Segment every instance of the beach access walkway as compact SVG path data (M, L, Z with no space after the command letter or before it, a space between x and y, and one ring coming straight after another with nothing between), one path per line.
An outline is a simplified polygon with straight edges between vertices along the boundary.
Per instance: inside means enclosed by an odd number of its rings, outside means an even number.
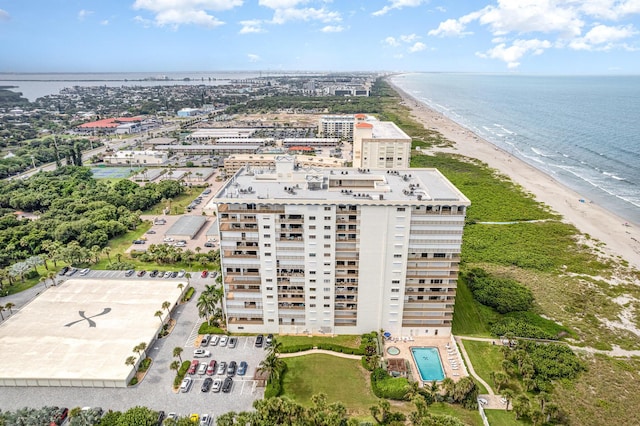
M278 358L287 358L296 357L314 354L322 354L345 358L350 359L359 360L363 357L360 355L356 355L348 354L326 350L314 348L309 350L297 352L287 353L282 353L278 354Z

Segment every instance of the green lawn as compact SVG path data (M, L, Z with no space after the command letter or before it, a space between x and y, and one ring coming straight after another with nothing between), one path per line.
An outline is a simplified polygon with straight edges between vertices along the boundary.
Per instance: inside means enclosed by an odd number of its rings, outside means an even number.
M469 426L482 426L482 420L478 411L476 410L468 410L458 405L442 403L435 403L430 406L429 407L428 411L434 414L440 414L449 415L457 418ZM493 426L493 423L490 424Z
M500 345L493 345L489 342L476 341L468 340L464 340L463 342L468 355L476 373L488 383L493 389L495 391L494 385L490 377L490 373L493 371L501 371L501 363L503 359L503 355L500 351Z
M283 396L288 397L305 406L311 406L311 398L314 394L325 393L328 397L329 402L340 402L344 404L351 415L359 416L369 416L369 408L377 403L378 398L373 395L369 382L369 372L362 368L359 360L346 359L324 354L316 354L282 359L286 362L288 368L283 378Z
M171 200L171 208L170 215L177 215L185 213L186 206L190 204L197 196L199 196L203 188L194 187L196 188L189 189L184 192ZM158 215L162 214L163 209L169 204L159 203L150 209L142 212L143 215Z
M283 347L307 344L311 344L315 346L322 343L330 343L345 346L345 347L358 348L361 340L361 335L338 335L333 337L315 336L302 336L280 335L276 337L278 342L282 343Z
M452 332L454 335L465 335L481 337L490 337L489 328L486 320L492 316L495 315L491 309L480 304L474 300L471 292L463 281L459 280L457 285Z
M532 424L529 422L515 419L515 415L512 411L498 410L484 410L490 425L493 426L502 426L523 425Z

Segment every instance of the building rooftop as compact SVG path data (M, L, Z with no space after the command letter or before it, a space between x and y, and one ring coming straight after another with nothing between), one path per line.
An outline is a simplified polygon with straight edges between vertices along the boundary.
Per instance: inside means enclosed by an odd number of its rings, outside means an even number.
M411 138L404 132L393 122L381 121L370 121L366 124L373 124L373 139L407 139L410 143Z
M450 203L457 205L469 205L470 201L449 181L437 169L377 170L369 169L335 168L327 169L294 167L293 158L286 156L282 156L277 159L275 167L242 167L219 191L213 198L212 203L228 203L254 201L293 203L309 204L315 201L342 202L352 204L425 204L432 202L437 204Z
M173 235L189 235L193 237L202 227L206 222L206 217L202 216L184 215L173 224L165 234L166 236Z

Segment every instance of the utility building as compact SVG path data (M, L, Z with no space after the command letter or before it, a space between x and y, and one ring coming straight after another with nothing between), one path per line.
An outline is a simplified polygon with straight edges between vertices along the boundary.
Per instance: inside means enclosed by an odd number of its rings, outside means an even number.
M398 335L449 335L451 330L463 228L469 200L436 169L383 170L297 168L292 158L283 157L271 168L241 168L213 198L211 208L217 211L225 294L224 301L230 332L319 333L356 334L383 329Z

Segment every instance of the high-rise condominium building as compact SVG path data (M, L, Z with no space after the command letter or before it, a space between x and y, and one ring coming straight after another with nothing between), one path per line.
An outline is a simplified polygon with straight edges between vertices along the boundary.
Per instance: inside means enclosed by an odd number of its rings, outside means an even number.
M357 168L396 169L405 169L409 167L412 139L393 122L385 122L372 119L360 119L356 118L353 137L353 166Z
M381 170L351 169L297 169L291 157L279 158L274 168L242 168L218 192L212 202L218 218L225 306L229 330L235 332L356 334L383 329L398 335L447 335L451 329L463 227L469 200L436 169Z

